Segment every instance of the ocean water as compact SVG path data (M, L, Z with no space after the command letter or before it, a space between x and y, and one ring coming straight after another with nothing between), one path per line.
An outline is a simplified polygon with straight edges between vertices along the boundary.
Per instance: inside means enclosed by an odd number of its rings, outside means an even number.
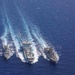
M21 11L24 15L24 17L26 17L27 22L31 22L27 19L30 19L33 24L38 26L43 37L50 43L52 43L55 48L55 50L59 53L60 57L60 59L58 63L56 64L54 64L46 60L42 57L39 58L39 61L33 64L32 65L21 62L21 60L14 55L9 60L5 60L4 57L0 57L0 75L32 75L75 75L75 43L75 20L75 9L74 11L75 5L75 1L73 0L62 0L64 1L57 0L0 0L0 37L3 34L4 30L4 26L2 22L2 15L4 12L3 4L5 4L6 10L13 27L16 31L19 28L21 30L20 28L22 28L21 23L22 18L19 17L18 11L14 3L14 1L16 1L16 2L19 7Z

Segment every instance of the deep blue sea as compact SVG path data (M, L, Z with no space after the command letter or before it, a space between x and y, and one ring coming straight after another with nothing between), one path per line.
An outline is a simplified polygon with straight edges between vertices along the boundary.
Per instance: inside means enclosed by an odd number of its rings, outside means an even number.
M48 42L52 43L55 48L55 49L60 55L60 59L58 63L56 64L55 65L50 62L46 60L42 57L39 58L39 61L33 64L32 65L23 63L20 59L15 56L15 55L10 58L10 59L6 61L3 57L0 57L0 75L75 75L75 0L15 0L21 11L25 16L27 21L27 17L31 20L33 24L38 26L40 30L40 31L43 36ZM20 25L20 21L18 19L20 18L18 14L16 13L18 12L14 4L14 0L0 0L0 37L4 31L4 27L2 23L3 4L4 1L6 9L6 10L9 17L12 23L15 27Z

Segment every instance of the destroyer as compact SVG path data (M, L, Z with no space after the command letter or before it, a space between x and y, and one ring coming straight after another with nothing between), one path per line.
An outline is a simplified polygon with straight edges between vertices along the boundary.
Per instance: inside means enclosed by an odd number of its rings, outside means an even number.
M4 57L7 59L8 59L13 55L15 51L15 47L11 36L10 32L8 32L5 37L1 38L2 42L2 44L4 52L2 53L4 53Z
M14 52L15 48L13 42L8 42L8 44L7 45L3 45L4 51L4 56L7 60L8 59L13 55L15 51Z
M44 48L45 52L47 59L55 63L57 63L59 59L59 56L56 51L55 51L53 47L49 47L51 48L46 48L45 49Z
M25 58L27 62L32 64L34 60L34 53L33 53L31 48L31 44L32 43L23 41L22 44L23 53L24 57Z

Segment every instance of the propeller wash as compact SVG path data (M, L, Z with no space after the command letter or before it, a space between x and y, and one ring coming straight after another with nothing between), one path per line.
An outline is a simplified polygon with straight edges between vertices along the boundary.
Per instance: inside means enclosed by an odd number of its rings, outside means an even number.
M15 0L14 1L14 5L16 9L17 13L19 17L20 23L20 25L16 24L17 19L16 21L15 19L14 25L12 22L8 14L11 14L9 13L8 13L5 5L5 3L3 0L3 6L4 10L2 11L5 12L1 14L3 14L2 17L3 17L2 20L4 28L4 32L0 39L0 40L2 43L2 48L4 52L3 51L3 56L7 59L8 59L12 56L14 55L12 54L16 54L16 57L20 58L22 62L28 63L32 64L38 61L39 57L42 56L46 59L55 63L57 63L59 59L59 55L58 54L55 50L53 46L48 44L44 39L40 32L39 27L38 27L35 25L29 20L27 20L21 11L17 4ZM17 26L14 26L15 25Z

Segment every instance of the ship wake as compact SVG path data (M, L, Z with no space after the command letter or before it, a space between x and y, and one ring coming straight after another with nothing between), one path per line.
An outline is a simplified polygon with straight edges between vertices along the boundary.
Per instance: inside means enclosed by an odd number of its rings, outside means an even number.
M31 44L32 48L32 52L34 53L35 60L34 58L33 64L34 63L38 61L38 57L39 57L38 53L35 42L34 43L34 39L33 39L28 26L26 22L24 17L21 12L15 1L14 2L20 16L22 20L25 31L25 34L27 34L26 38L28 38L25 40L31 42L32 46Z
M47 42L43 37L38 26L34 25L29 19L27 19L21 11L17 4L15 0L14 1L15 8L17 11L17 15L18 13L20 20L21 18L20 23L21 25L18 26L15 22L16 22L15 20L14 24L12 23L11 19L10 19L7 11L5 5L5 3L3 4L4 8L3 13L4 11L2 20L4 28L4 32L1 38L2 42L3 45L6 46L10 45L9 42L10 41L9 38L11 38L11 40L14 44L14 53L11 55L16 54L17 57L21 59L22 62L28 62L28 60L32 61L33 58L34 59L33 62L31 63L33 63L37 62L40 56L43 56L46 60L47 58L47 54L45 52L45 48L47 51L50 50L51 47L55 52L53 52L57 54L56 51L55 51L53 46L47 43ZM14 25L15 23L16 25L15 27ZM5 46L4 49L6 49ZM10 35L11 37L8 36ZM34 58L33 57L34 54ZM31 57L32 55L32 58Z
M20 45L16 35L14 31L11 23L7 14L7 12L4 4L4 11L5 13L4 14L6 19L6 23L5 25L5 20L3 18L4 29L5 27L5 32L3 36L2 37L4 43L6 46L8 41L9 43L9 40L7 40L8 38L7 39L5 38L9 35L6 35L10 33L12 40L13 41L16 48L16 51L15 51L18 57L22 60L23 60L22 54L19 52L20 48ZM6 26L6 24L7 24L7 25Z

